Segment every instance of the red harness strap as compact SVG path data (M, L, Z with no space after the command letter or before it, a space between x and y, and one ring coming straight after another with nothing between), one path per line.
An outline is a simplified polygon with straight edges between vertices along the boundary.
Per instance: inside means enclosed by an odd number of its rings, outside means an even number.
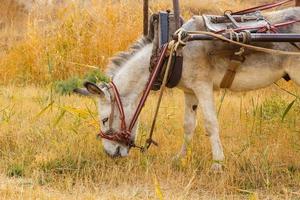
M292 20L288 21L272 25L268 26L254 26L252 27L246 26L234 29L232 29L232 31L237 32L239 32L247 30L257 30L258 33L263 33L269 31L274 32L272 33L276 33L278 32L277 29L278 28L294 24L300 22L300 20ZM226 29L222 30L215 32L219 34L226 31Z
M270 31L274 33L278 33L278 28L284 27L285 26L292 25L292 24L300 22L300 20L291 20L289 21L288 21L272 25L269 27L261 27L258 31L259 33L263 33L268 31L269 28L270 30Z
M232 13L232 15L241 15L250 13L258 11L261 11L269 9L280 6L281 5L285 4L289 2L293 1L295 0L286 0L279 2L275 3L271 3L255 7L251 8L236 12Z
M150 92L152 86L159 72L164 60L166 54L168 49L168 44L163 45L163 50L158 62L148 81L148 82L141 98L134 114L130 122L129 128L128 126L127 128L125 114L123 106L118 89L117 88L113 81L110 82L110 85L113 90L114 96L114 101L116 102L120 115L120 123L121 130L111 134L106 134L100 130L99 134L98 135L102 138L120 143L125 145L129 147L139 147L135 145L134 140L131 136L131 134L132 130L135 125L138 118Z

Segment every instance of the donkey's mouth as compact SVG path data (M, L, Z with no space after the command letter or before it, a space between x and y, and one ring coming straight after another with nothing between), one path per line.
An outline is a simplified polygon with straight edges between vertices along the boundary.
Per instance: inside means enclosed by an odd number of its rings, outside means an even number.
M104 151L109 157L114 158L126 157L129 155L129 151L131 149L126 146L119 144L117 144L108 140L103 140L104 150Z
M118 146L115 151L116 152L112 153L108 151L104 150L104 151L108 156L112 158L116 158L121 157L120 148L120 146Z

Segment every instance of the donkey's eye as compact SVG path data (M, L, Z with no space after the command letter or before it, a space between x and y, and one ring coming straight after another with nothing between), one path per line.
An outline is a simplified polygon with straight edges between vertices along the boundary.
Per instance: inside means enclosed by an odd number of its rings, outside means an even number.
M105 126L105 124L108 120L108 118L106 118L102 119L103 126L104 124Z

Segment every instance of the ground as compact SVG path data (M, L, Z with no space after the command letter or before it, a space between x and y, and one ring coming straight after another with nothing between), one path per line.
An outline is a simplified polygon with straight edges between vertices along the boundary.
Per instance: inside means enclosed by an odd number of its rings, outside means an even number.
M0 169L1 173L0 184L0 196L5 199L75 199L143 199L288 199L300 199L300 165L299 161L300 149L299 104L296 102L283 121L282 116L293 97L275 86L262 90L245 94L227 94L220 108L223 91L216 93L217 107L221 109L219 116L221 128L221 136L225 151L226 158L224 173L215 175L210 169L211 162L211 153L208 139L204 133L200 115L200 122L187 157L179 161L174 161L173 157L178 151L183 140L182 131L183 100L181 92L177 90L169 91L164 100L158 120L158 125L155 132L155 138L159 143L159 147L154 147L145 155L133 149L129 158L119 159L112 159L107 157L101 148L101 142L94 137L98 130L95 100L72 95L68 96L61 96L55 93L51 93L51 86L43 88L31 86L23 87L8 86L0 88L0 124L1 128L0 137ZM143 113L139 129L140 133L139 141L143 141L145 134L149 131L150 121L154 108L156 94L152 94ZM280 84L294 93L300 92L291 84L281 82Z

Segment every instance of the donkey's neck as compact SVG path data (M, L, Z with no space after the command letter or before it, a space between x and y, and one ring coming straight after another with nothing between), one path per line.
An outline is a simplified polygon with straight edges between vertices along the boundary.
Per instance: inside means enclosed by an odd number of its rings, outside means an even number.
M150 59L152 51L152 44L148 44L126 62L125 61L124 65L117 73L113 78L113 80L119 91L122 101L123 105L125 108L129 106L130 111L135 109L138 101L148 81L150 74L149 69ZM130 115L132 113L127 113Z

